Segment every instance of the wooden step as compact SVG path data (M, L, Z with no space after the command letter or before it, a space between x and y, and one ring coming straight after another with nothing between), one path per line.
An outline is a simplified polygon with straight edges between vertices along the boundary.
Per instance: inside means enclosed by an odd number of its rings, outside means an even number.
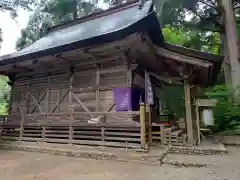
M171 132L171 136L180 136L183 132L183 130L178 130Z

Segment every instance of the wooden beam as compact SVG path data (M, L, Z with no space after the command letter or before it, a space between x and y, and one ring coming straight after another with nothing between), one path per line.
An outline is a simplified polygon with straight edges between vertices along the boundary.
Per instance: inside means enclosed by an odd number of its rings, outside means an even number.
M121 72L125 72L126 70L126 66L120 66L122 67L111 68L100 70L100 72L98 73L103 74L110 73Z
M72 95L77 102L82 106L85 111L91 114L90 110L86 107L84 103L73 93L72 94Z
M140 111L134 111L118 112L108 112L104 111L102 112L74 112L74 114L79 115L86 115L90 114L95 115L131 115L135 116L136 115L140 115ZM26 115L30 117L39 116L54 116L67 115L65 116L69 115L69 113L63 112L59 113L51 113L35 114L28 114Z
M208 68L212 66L213 64L211 62L202 60L200 59L195 58L186 56L175 52L173 52L169 50L155 46L156 53L160 56L161 56L174 60L184 63L186 63L199 66L201 67L205 67Z
M43 114L44 112L42 108L41 109L41 105L40 107L37 101L34 96L33 96L31 92L28 92L30 95L35 104L38 108L41 113Z
M47 94L47 90L45 93L44 91L44 94L38 99L37 104L39 104ZM30 112L33 113L37 107L36 103L32 111Z
M161 81L168 84L176 84L180 85L183 83L179 82L184 78L180 77L171 77L173 78L169 77L165 77L158 75L155 73L148 73L153 76L160 81Z
M67 89L67 90L61 98L56 102L55 106L52 110L51 112L54 112L58 107L64 98L65 98L69 91L69 89Z
M191 102L190 85L188 80L184 80L184 92L185 108L185 115L187 127L187 129L188 143L192 144L194 143L193 130L193 124L192 115Z
M108 113L109 112L112 110L115 105L116 104L112 104L108 109Z

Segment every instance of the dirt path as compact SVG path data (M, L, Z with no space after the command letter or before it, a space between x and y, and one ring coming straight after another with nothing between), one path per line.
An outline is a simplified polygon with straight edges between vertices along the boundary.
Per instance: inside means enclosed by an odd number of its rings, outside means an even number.
M178 156L180 155L170 156L170 159L175 159L189 161L193 159L198 162L210 164L206 167L202 168L179 168L169 165L161 165L163 166L156 165L132 163L123 163L106 160L95 160L75 158L38 153L34 153L17 151L10 151L4 150L0 151L0 180L71 180L78 180L82 179L93 180L149 180L211 180L240 180L240 148L230 148L230 156L208 156L210 157L202 156Z

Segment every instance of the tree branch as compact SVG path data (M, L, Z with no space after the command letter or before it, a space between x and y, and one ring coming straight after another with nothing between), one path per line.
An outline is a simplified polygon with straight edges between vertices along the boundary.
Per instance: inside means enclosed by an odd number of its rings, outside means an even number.
M214 24L221 27L221 25L218 21L214 19L209 16L210 17L204 17L200 15L197 11L193 11L193 13L195 13L200 19L213 22Z
M206 5L207 6L208 6L214 9L219 12L221 11L215 6L207 3L204 1L200 0L198 1ZM211 0L211 2L212 2L212 1Z

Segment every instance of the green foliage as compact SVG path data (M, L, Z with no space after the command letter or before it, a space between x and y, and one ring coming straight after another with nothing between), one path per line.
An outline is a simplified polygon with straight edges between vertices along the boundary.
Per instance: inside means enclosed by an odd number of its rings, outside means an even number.
M98 10L97 5L98 0L93 1L63 0L50 0L48 1L42 1L40 2L30 18L30 19L26 28L22 29L21 33L21 37L17 40L16 45L16 49L19 50L23 49L25 47L30 45L43 36L47 33L48 28L58 24L73 20L73 19L87 15L92 12Z
M183 86L166 85L157 91L157 93L159 97L162 102L163 109L165 114L173 113L177 116L179 117L183 117L184 115L185 108L184 107L184 91Z
M0 115L5 115L7 114L8 106L10 91L10 87L7 82L8 80L8 78L4 76L1 76L0 79Z
M235 92L227 89L225 85L218 85L208 89L206 94L209 98L213 99L217 99L217 103L213 110L215 120L215 124L214 131L218 132L221 131L230 130L235 129L240 126L240 105L234 102L234 96Z
M219 135L230 136L240 136L240 126L237 126L233 129L231 129L220 132Z
M190 39L188 38L190 38L188 34L188 33L183 30L173 26L167 25L162 29L162 31L163 35L166 41L173 44L183 45L187 43Z
M159 18L164 26L163 31L164 36L166 41L175 44L181 45L185 47L194 49L210 53L216 54L220 54L220 47L221 43L220 36L221 30L220 32L221 26L219 20L220 15L217 8L219 8L217 3L210 2L209 0L196 0L192 1L186 0L166 0L163 7L162 14L158 13L160 17Z

